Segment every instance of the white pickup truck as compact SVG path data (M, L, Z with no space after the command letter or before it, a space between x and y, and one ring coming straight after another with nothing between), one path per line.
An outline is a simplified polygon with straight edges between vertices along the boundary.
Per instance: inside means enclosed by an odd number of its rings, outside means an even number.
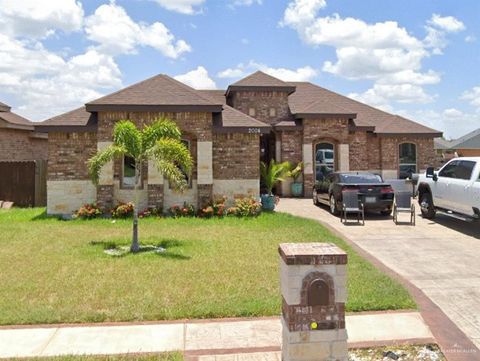
M436 172L433 167L428 167L426 173L419 176L418 181L418 197L421 210L422 216L429 219L434 218L437 211L441 211L461 219L480 219L480 157L463 157L452 159Z

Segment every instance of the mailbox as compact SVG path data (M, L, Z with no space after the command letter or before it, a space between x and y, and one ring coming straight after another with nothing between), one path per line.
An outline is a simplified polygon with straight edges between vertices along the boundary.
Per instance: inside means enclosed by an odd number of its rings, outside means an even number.
M295 361L348 360L347 337L345 326L346 274L347 254L332 243L286 243L279 246L282 302L282 324L283 328L282 357L283 361Z

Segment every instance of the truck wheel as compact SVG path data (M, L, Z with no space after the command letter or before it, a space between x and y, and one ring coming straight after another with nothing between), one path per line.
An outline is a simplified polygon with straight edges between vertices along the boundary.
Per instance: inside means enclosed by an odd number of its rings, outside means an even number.
M420 205L422 217L426 218L427 219L433 219L435 216L436 211L435 210L433 202L432 195L428 192L424 192L421 196L420 201Z

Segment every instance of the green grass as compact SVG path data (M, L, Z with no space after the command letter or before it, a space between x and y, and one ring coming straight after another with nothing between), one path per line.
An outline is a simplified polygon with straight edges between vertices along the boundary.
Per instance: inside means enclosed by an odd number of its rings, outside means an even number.
M135 354L129 355L89 356L64 356L50 357L28 358L17 359L19 360L30 361L183 361L184 359L182 354L178 352L171 352L169 353L142 355Z
M126 321L279 315L281 311L279 289L278 244L282 242L334 242L349 253L347 311L406 309L415 308L414 301L400 284L379 271L358 255L343 241L333 235L317 222L283 214L263 214L255 219L140 219L140 237L143 244L161 244L168 249L164 254L144 253L113 258L103 253L103 248L110 244L125 245L130 242L131 220L122 220L62 221L45 217L42 209L15 209L0 212L0 324L21 324L78 322Z

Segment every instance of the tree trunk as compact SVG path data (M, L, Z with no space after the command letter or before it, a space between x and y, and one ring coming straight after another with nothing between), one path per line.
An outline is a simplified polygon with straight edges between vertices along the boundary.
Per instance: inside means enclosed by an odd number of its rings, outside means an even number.
M132 253L137 253L140 249L138 237L138 212L139 194L140 172L140 162L136 161L135 164L135 176L134 197L135 199L134 203L133 222L133 231L131 248L130 249Z

